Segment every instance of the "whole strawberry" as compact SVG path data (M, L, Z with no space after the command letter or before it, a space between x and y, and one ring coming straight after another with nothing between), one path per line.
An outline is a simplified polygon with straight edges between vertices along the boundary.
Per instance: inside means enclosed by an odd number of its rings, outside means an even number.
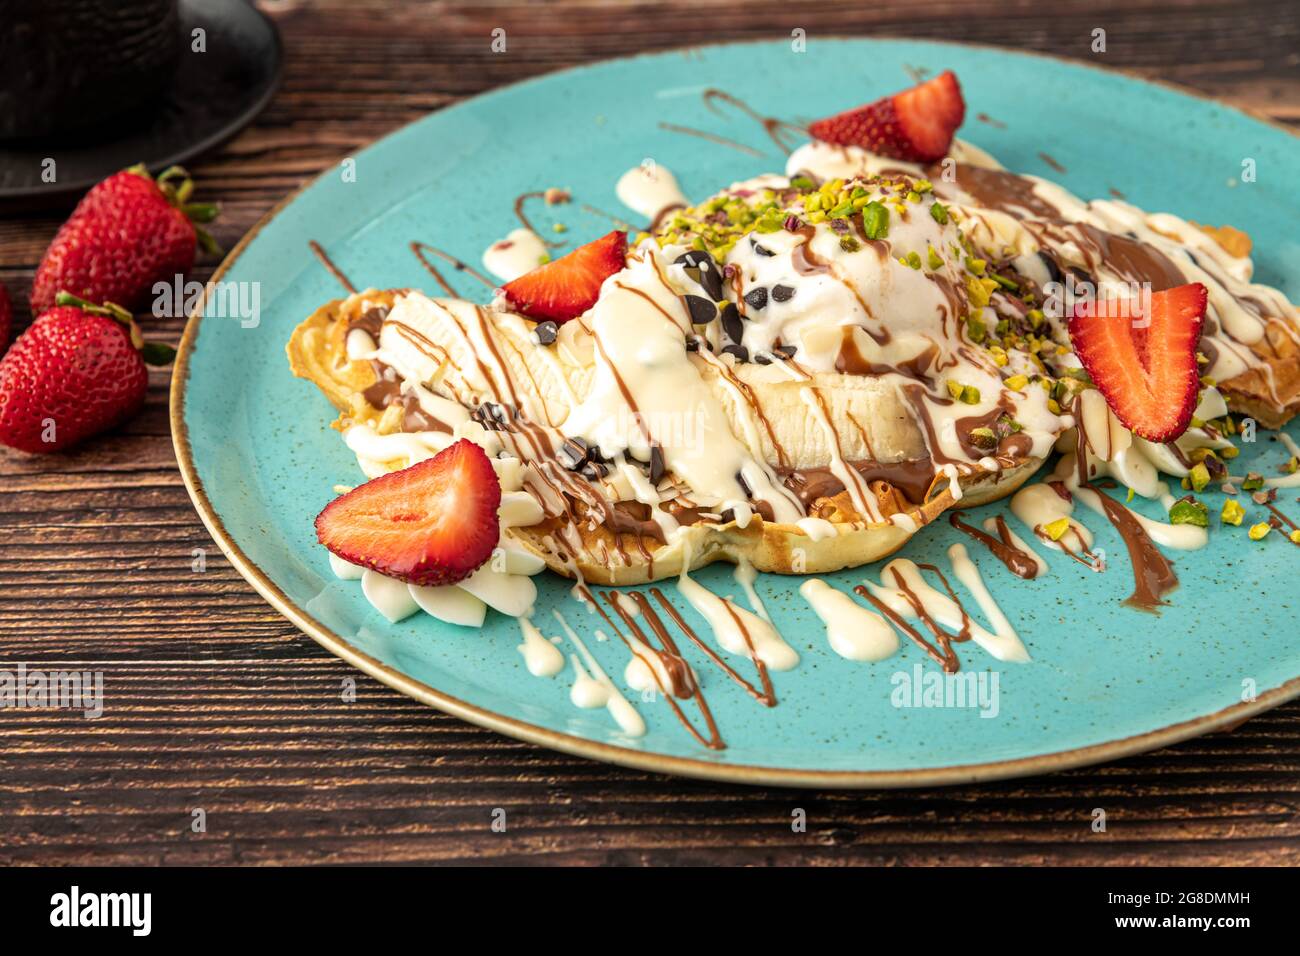
M31 296L32 315L39 315L53 307L58 293L64 291L93 302L115 302L132 311L142 311L147 304L154 284L188 271L193 265L198 244L211 253L219 252L209 233L194 224L210 222L218 214L216 205L190 203L194 183L181 167L171 167L154 180L142 165L119 172L91 188L56 235L36 273Z
M146 356L152 365L171 360L170 347L144 343L131 315L116 305L97 306L66 294L59 294L56 306L42 314L16 341L0 361L0 443L30 453L58 451L116 425L135 414L143 404L147 386Z
M5 286L0 282L0 353L2 353L9 340L12 330L12 319L13 313L11 299Z

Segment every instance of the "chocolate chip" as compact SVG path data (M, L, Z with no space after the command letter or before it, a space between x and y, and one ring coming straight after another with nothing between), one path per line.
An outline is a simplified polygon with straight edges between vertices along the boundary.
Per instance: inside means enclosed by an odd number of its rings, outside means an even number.
M1041 251L1037 254L1049 273L1050 281L1060 284L1064 280L1061 271L1054 258Z
M712 258L706 251L700 250L689 250L676 258L674 261L675 264L692 267L698 267L704 262L712 262Z
M716 263L708 253L702 250L691 250L676 258L675 263L683 266L689 277L700 285L712 300L717 301L723 297L723 289L722 278Z
M584 439L578 438L568 438L556 453L556 457L565 468L572 471L576 471L588 463L592 456L592 449Z
M657 485L663 476L665 469L663 454L659 445L656 444L651 446L651 450L649 468L649 480L652 485Z
M738 344L743 338L743 325L742 318L735 303L728 302L721 310L721 322L723 331L727 338Z
M586 463L581 467L580 474L585 478L592 481L604 478L608 475L609 471L608 467L604 463L597 461L591 461Z
M766 307L768 298L768 292L766 288L758 287L747 293L744 297L746 303L754 310L761 310Z
M685 346L685 350L688 352L697 352L700 347L700 340L698 336L692 335L686 339Z
M723 299L723 281L715 266L701 266L700 282L707 294L716 300Z
M548 320L538 324L534 330L539 343L542 345L549 345L555 342L558 332L558 326L556 322Z
M735 358L737 362L746 363L749 361L749 354L747 349L742 345L733 343L725 346L721 349L721 354L730 354Z
M785 344L776 346L773 351L791 359L797 352L797 347Z
M795 288L779 284L773 286L771 290L771 296L774 301L779 302L785 302L790 300L795 294Z
M776 254L760 244L755 240L751 238L750 241L752 247L755 254L762 257L772 257Z
M504 430L511 419L515 417L515 410L510 406L489 402L484 402L470 412L470 418L486 429L492 431Z
M717 317L718 311L715 302L698 295L687 294L684 298L693 324L700 325L709 323Z
M735 479L742 489L746 497L752 497L752 490L748 484L742 473L738 471L735 475Z
M754 360L758 365L770 365L772 360L767 354L761 352L755 355Z

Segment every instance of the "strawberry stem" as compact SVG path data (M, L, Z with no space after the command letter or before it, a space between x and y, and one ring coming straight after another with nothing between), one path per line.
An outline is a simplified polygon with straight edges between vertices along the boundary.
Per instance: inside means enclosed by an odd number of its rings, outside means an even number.
M101 305L93 303L65 291L56 294L55 305L74 307L88 314L106 316L122 324L127 328L131 342L135 348L142 349L145 344L141 333L132 313L115 303L106 302Z
M170 364L175 358L176 350L172 347L163 343L155 342L144 342L140 349L143 360L147 365L156 366L164 366Z
M179 209L194 226L198 245L207 255L220 258L224 253L211 234L199 226L215 220L221 211L218 203L189 203L195 187L194 182L184 167L174 165L167 168L152 180L169 204ZM150 175L145 164L141 163L130 167L125 171L150 179Z
M179 207L193 223L208 223L215 219L219 212L219 205L215 203L184 203ZM192 181L186 181L191 185Z
M214 257L220 257L224 255L224 251L211 234L210 232L200 226L196 225L195 230L198 242L203 251Z

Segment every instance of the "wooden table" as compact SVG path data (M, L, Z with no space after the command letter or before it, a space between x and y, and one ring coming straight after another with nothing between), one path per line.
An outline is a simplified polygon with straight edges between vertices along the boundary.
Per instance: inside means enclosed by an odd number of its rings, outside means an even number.
M61 711L0 711L0 863L290 863L388 861L604 863L1300 863L1300 701L1236 729L1114 764L1026 781L923 792L814 793L721 786L626 771L522 744L418 705L331 658L274 612L219 555L192 509L176 468L168 428L166 371L154 372L145 413L123 429L61 456L26 457L0 449L0 667L103 669L108 702L98 721ZM796 4L764 0L615 4L592 0L475 4L287 0L263 5L280 23L288 53L285 84L266 113L237 139L192 167L204 193L225 203L216 234L227 248L279 198L359 146L457 99L549 70L631 52L727 39L788 36L795 26L817 33L913 35L1017 46L1091 60L1192 87L1291 124L1300 123L1300 9L1293 0L1176 0L1137 6L1126 0L993 3L919 0ZM0 278L14 293L23 326L31 275L59 219L0 219ZM488 55L494 27L507 29L509 54ZM1104 57L1088 52L1095 27L1108 31ZM357 677L357 702L343 703L339 689L346 677ZM154 323L154 335L177 340L181 321ZM807 833L791 832L793 809L807 810ZM192 571L192 548L209 552L206 572ZM506 833L491 830L494 808L506 809ZM1107 810L1107 833L1091 831L1097 807ZM192 832L193 809L206 812L206 833Z

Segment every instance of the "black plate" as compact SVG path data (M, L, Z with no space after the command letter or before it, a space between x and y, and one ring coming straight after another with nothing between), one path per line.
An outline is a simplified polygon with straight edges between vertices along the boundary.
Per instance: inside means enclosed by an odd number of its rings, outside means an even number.
M186 45L173 84L154 120L116 140L87 144L0 146L0 212L9 213L40 207L71 204L91 186L119 170L143 161L154 172L173 164L182 163L232 137L263 109L280 83L283 50L275 24L244 0L180 0L180 18ZM189 52L190 37L196 27L206 30L206 53ZM40 177L47 157L56 160L57 182L45 183Z

